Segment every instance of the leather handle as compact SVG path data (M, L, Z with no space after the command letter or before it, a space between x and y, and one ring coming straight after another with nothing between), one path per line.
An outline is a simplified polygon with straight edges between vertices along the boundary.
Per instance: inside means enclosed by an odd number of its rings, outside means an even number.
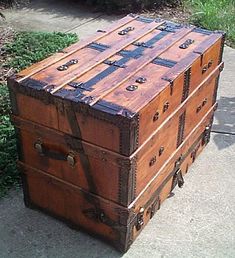
M70 166L72 167L74 166L76 162L73 154L71 153L65 154L61 152L53 150L51 150L45 147L42 143L43 142L38 141L36 143L35 141L34 147L38 153L39 155L47 157L51 159L58 160L67 161Z

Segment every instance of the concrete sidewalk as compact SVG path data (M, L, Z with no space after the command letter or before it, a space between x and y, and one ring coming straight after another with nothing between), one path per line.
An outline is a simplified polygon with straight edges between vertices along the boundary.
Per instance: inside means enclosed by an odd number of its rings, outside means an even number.
M51 32L55 31L77 33L80 39L88 36L94 33L97 29L107 27L110 23L124 16L116 15L108 15L98 12L92 12L86 7L81 6L75 2L69 5L66 0L32 0L31 4L26 7L19 9L11 9L3 10L2 12L6 18L5 22L0 20L0 26L10 26L17 30L24 31L46 31Z
M215 119L211 141L203 153L196 161L185 178L185 185L183 189L177 189L174 197L167 200L155 216L146 227L127 253L123 255L119 254L112 248L96 239L81 232L72 230L62 223L36 211L30 210L24 207L21 190L14 190L6 197L0 200L0 258L35 258L39 257L74 258L100 257L104 258L113 257L144 257L148 258L167 257L235 257L235 218L234 214L235 194L235 91L234 83L235 79L235 50L226 46L224 55L225 69L222 74L218 97L219 106L215 116ZM52 31L72 31L78 33L79 37L83 38L100 28L103 28L120 17L114 16L108 16L101 13L92 13L84 9L78 9L75 5L65 6L59 1L39 1L34 0L31 6L17 11L8 9L4 13L7 19L5 25L11 25L14 29Z

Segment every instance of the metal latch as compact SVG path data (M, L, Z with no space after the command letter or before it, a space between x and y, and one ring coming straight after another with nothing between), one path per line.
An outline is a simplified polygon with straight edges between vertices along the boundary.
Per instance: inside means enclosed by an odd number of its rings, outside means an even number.
M173 190L178 183L178 187L181 188L183 187L184 183L183 174L182 176L182 172L179 168L175 173L174 177L173 175L172 190Z
M137 213L137 217L136 228L138 232L142 227L144 224L144 213L145 209L142 207L141 207L138 214Z

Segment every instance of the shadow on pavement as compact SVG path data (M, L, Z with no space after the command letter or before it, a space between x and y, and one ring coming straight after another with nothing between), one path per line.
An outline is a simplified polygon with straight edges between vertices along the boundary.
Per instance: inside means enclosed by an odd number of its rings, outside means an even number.
M212 131L216 133L218 132L219 133L214 136L214 141L218 149L223 149L228 147L234 144L235 143L235 97L221 97L218 101L218 108L215 113L215 123L213 124ZM231 134L234 135L234 137L231 137Z
M85 5L84 1L78 0L31 0L31 2L26 6L22 6L21 10L22 9L26 9L35 11L43 13L47 13L54 14L56 18L57 17L63 17L68 16L76 18L82 13L82 17L85 19L91 18L95 18L101 16L101 13L97 11L94 7Z

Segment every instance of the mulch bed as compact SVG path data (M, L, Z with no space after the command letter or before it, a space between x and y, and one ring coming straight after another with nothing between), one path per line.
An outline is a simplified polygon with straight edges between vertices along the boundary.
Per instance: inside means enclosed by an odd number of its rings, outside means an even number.
M153 9L155 10L145 11L141 12L141 16L142 15L154 18L161 18L166 19L180 23L189 23L190 15L191 15L189 11L187 11L182 7L184 6L179 6L177 7L164 7Z

